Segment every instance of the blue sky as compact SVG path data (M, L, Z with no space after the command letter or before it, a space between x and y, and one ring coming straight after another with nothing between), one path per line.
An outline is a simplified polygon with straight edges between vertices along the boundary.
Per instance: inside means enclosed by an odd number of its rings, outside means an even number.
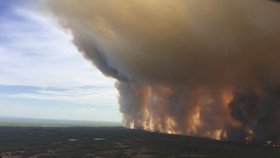
M0 110L0 116L38 118L82 120L113 121L121 121L121 116L118 109L117 98L117 93L114 87L114 79L106 77L89 62L83 58L71 41L72 37L67 31L63 30L42 9L43 8L41 1L29 0L1 0L0 7Z

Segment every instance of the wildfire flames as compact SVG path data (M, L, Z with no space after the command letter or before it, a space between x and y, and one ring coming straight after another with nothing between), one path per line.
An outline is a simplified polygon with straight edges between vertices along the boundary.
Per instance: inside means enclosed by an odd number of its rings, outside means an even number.
M94 0L70 0L48 0L49 7L67 30L71 30L73 41L82 54L92 62L106 75L117 79L116 87L119 92L119 98L120 110L123 115L123 122L126 127L136 128L173 134L184 134L188 135L247 142L263 142L280 139L280 70L280 17L280 5L271 1L257 0L236 0L232 1L212 0L203 1L193 0Z
M151 131L161 132L171 134L181 134L207 137L219 140L227 138L227 128L232 127L240 127L241 123L231 117L230 116L231 111L229 107L230 102L233 100L233 91L228 89L220 90L218 94L213 94L206 89L201 88L189 91L181 89L179 91L169 87L163 86L149 86L145 85L137 88L136 94L141 104L139 109L137 111L140 116L135 116L133 112L122 111L125 115L124 123L126 127L135 128L139 128ZM215 113L215 120L210 120L204 117L210 114L213 114L212 108L218 109ZM179 105L175 105L172 100L176 100ZM214 122L217 123L217 126L212 126ZM129 95L124 97L130 97Z

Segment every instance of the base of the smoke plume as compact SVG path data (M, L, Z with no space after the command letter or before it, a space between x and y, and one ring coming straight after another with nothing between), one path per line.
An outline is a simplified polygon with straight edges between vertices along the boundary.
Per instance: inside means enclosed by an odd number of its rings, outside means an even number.
M116 85L119 91L120 96L119 100L120 104L120 110L123 114L123 120L124 126L131 128L138 128L150 131L156 131L164 133L205 137L215 139L226 139L226 126L234 127L236 123L230 116L230 112L227 105L232 99L230 91L226 89L217 89L197 87L188 88L183 86L178 87L176 86L153 84L147 84L131 82L118 82Z
M224 140L236 142L257 143L263 143L269 141L279 142L280 138L280 127L276 126L280 124L280 88L268 88L260 89L252 88L249 90L235 90L228 88L219 88L193 87L189 88L184 86L178 87L167 85L135 83L136 82L118 82L116 85L119 91L120 96L119 100L120 104L120 110L123 114L123 120L124 126L131 128L142 129L154 132L204 137L219 140Z

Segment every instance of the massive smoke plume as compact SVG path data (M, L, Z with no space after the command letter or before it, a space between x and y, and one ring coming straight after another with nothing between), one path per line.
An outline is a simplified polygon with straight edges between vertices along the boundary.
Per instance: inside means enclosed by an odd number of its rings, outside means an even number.
M142 128L153 131L191 135L238 141L264 141L280 139L280 10L280 5L270 1L260 0L126 0L48 0L49 6L64 27L71 30L76 45L86 58L93 62L105 75L113 77L117 79L116 87L119 91L120 112L122 112L124 125L133 128Z

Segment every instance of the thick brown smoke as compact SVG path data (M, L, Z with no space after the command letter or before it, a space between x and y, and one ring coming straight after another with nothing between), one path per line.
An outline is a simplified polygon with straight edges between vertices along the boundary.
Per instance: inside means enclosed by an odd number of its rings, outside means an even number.
M280 17L280 5L271 1L257 0L167 0L48 0L50 8L58 17L63 26L71 30L74 37L74 42L81 52L99 68L105 74L119 80L116 85L120 95L120 109L124 116L123 121L126 126L134 128L142 128L153 131L203 136L218 139L224 139L246 141L257 141L276 140L280 139Z

